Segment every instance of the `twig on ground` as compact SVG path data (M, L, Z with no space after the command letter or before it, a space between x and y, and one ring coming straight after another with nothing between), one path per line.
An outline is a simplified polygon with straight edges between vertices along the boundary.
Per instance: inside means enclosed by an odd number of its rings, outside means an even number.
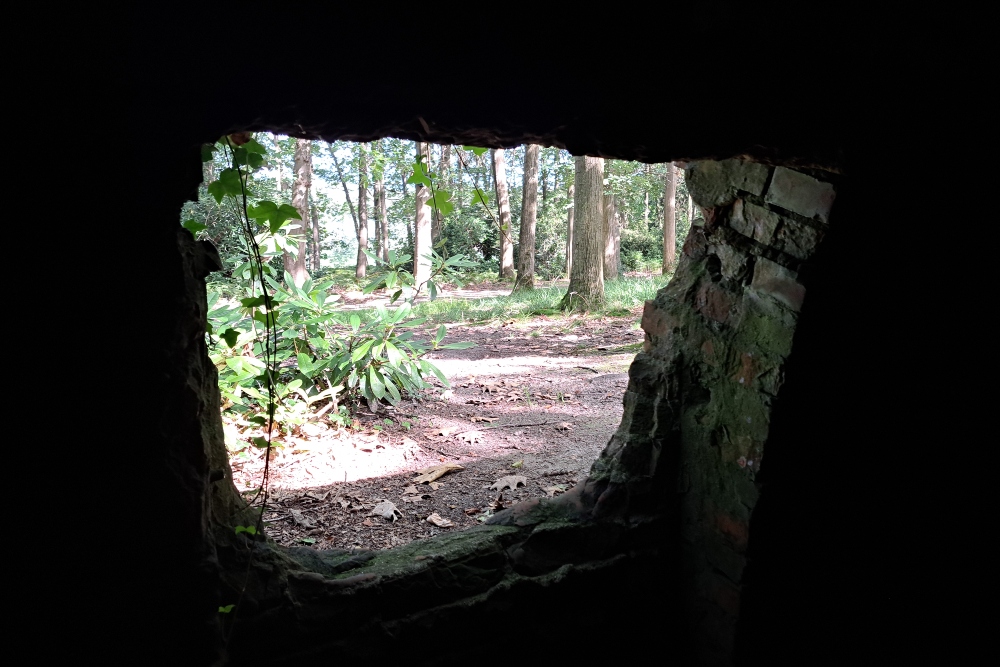
M578 368L591 371L595 373L596 374L600 374L600 371L597 370L593 368L584 366L575 366L575 368Z

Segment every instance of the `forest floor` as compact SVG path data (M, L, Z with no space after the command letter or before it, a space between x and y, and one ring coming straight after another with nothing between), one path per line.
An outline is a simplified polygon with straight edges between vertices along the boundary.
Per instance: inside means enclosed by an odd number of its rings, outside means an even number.
M641 307L627 317L543 316L505 321L449 324L445 342L474 341L477 346L460 350L438 350L425 357L441 369L452 385L448 391L440 387L394 406L380 406L377 414L362 409L349 429L313 422L302 425L294 435L278 438L283 446L272 449L268 506L264 516L268 535L281 545L349 549L381 549L476 525L501 509L528 498L559 495L584 478L620 422L628 367L644 340L638 325ZM231 457L235 485L251 499L262 478L265 451L251 448ZM481 298L508 287L485 285L463 289L460 298ZM424 334L429 338L435 327L428 327Z

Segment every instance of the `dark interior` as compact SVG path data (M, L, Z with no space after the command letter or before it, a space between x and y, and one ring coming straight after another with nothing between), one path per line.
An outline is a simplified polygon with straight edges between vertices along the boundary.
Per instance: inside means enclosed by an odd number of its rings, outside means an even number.
M955 619L970 614L966 628L982 622L968 601L987 597L977 576L988 577L985 548L969 549L970 536L992 532L962 519L986 502L961 469L972 414L959 421L948 407L973 390L960 379L967 367L943 360L950 345L975 345L972 334L941 334L945 288L935 284L935 263L953 251L922 204L924 164L888 139L911 118L894 106L903 83L876 53L856 19L833 4L800 9L715 2L670 8L659 26L652 16L597 12L565 24L521 26L510 9L471 25L423 6L389 20L375 7L308 12L273 6L269 14L210 16L145 10L135 15L129 58L132 165L150 165L126 176L142 200L142 278L125 288L132 302L155 298L158 307L142 311L142 358L155 359L156 373L145 373L136 431L123 434L130 448L139 439L140 484L149 500L135 506L138 529L128 553L155 555L148 565L138 557L139 586L150 603L139 619L148 651L131 664L307 664L323 658L399 660L401 664L638 660L682 664L877 664L914 651L950 659L968 649ZM216 606L236 559L216 528L210 474L213 407L205 392L214 371L204 357L197 257L178 238L178 211L201 182L200 145L237 130L272 131L303 137L365 141L385 136L501 148L531 142L565 147L572 153L654 162L731 159L793 169L835 184L836 202L824 242L798 274L806 290L766 443L768 453L755 483L760 496L750 516L745 568L731 625L704 625L687 579L677 506L665 500L644 528L656 536L628 536L635 522L617 524L615 543L628 565L597 568L472 609L470 616L425 605L387 587L383 599L416 620L397 634L358 634L324 644L321 620L302 630L293 608L260 606L240 619L247 630L225 645ZM418 628L454 639L443 645L423 645ZM574 560L569 542L553 546L552 559ZM376 620L383 612L359 601L355 613ZM239 65L243 36L251 40L245 75ZM330 634L340 632L340 616L330 615ZM657 476L652 483L664 488L676 482ZM927 155L941 148L927 136Z

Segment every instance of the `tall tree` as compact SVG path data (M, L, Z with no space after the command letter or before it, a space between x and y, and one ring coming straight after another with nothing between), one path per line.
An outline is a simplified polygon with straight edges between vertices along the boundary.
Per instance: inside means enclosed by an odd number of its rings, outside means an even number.
M275 177L276 181L276 190L279 195L279 203L280 201L280 195L283 190L283 167L284 165L280 155L281 150L281 146L279 142L279 135L272 133L271 137L275 147L276 163Z
M605 279L614 279L620 274L620 233L621 227L615 197L611 196L605 196L604 217L603 231L604 235L603 272Z
M418 183L416 187L416 204L413 245L414 249L414 270L415 288L420 291L430 278L431 264L430 254L432 250L432 208L426 204L431 196L430 188ZM428 144L424 142L416 142L417 161L423 161L425 169L429 170L429 157Z
M310 218L308 199L311 182L310 176L312 171L311 150L311 141L302 139L296 139L294 162L295 179L293 187L292 204L296 209L301 217L298 227L289 232L288 236L298 241L298 251L294 256L286 251L283 256L285 270L290 274L295 285L300 286L304 283L308 276L306 269L307 239L306 231Z
M643 228L645 231L649 226L649 215L650 211L649 198L649 188L644 188L643 191L644 198L643 219L644 223ZM647 178L647 182L653 166L647 163L644 167L644 171Z
M449 174L450 146L441 145L439 148L438 168L436 176L437 182L441 188L448 192L452 192L448 184ZM444 216L440 209L435 209L435 213L432 223L432 243L437 244L442 237L443 229Z
M359 144L358 169L359 176L358 203L358 224L357 231L358 249L356 263L356 279L362 279L366 277L367 259L365 252L368 248L368 213L367 198L368 176L368 153L366 144Z
M666 170L664 194L663 235L663 258L662 273L667 275L675 262L676 228L676 214L675 205L677 180L676 175L676 168L673 163L669 163Z
M540 146L536 144L530 144L526 146L523 172L522 203L519 239L519 254L515 289L534 289L535 254L535 239L537 215L538 183L539 160Z
M566 259L565 272L567 277L571 276L573 261L574 226L575 206L574 200L575 198L575 184L571 183L569 187L569 197L570 203L567 214L567 225L566 248L565 255Z
M383 261L388 262L388 227L386 194L384 170L385 155L383 145L383 140L379 140L375 143L376 159L373 165L374 188L373 195L373 205L376 215L376 236L379 250Z
M572 267L569 288L561 303L561 308L579 310L596 308L604 302L603 266L604 214L603 190L604 172L604 159L586 156L577 156L575 160L575 191L574 198L575 220Z
M492 149L493 177L499 210L500 234L500 257L499 278L514 278L513 242L511 231L511 216L508 187L506 177L506 169L504 149Z
M312 240L311 248L312 252L311 260L311 266L314 273L320 270L320 261L321 263L320 248L319 219L316 204L311 202L310 207L311 216Z

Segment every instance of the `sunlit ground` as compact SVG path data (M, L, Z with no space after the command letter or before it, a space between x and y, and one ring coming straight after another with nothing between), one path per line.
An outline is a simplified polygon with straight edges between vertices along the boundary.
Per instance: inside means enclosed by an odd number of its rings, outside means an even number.
M475 431L485 424L472 422L472 417L499 417L501 422L518 422L522 412L527 421L536 420L540 414L547 420L569 419L571 414L580 415L581 403L539 398L539 394L556 398L568 389L564 380L583 369L598 373L622 373L636 355L632 352L599 356L548 356L544 354L480 359L433 359L434 363L454 385L450 391L430 393L419 407L408 400L379 414L379 418L391 420L390 428L383 431L358 431L312 423L303 425L297 434L278 438L283 446L274 448L270 465L273 489L294 490L414 471L435 463L427 459L428 453L434 455L437 443L447 440L461 442L459 461L495 455L496 439L508 434L497 434L480 442L468 442L460 437ZM264 464L264 450L249 449L246 458L236 455L231 458L237 489L246 490L259 486ZM501 383L494 391L506 392L507 399L486 406L470 402L469 391L461 392L461 384L471 382L475 390L482 391L474 378L488 378ZM515 383L521 381L534 387L560 382L558 387L521 399L522 386Z

